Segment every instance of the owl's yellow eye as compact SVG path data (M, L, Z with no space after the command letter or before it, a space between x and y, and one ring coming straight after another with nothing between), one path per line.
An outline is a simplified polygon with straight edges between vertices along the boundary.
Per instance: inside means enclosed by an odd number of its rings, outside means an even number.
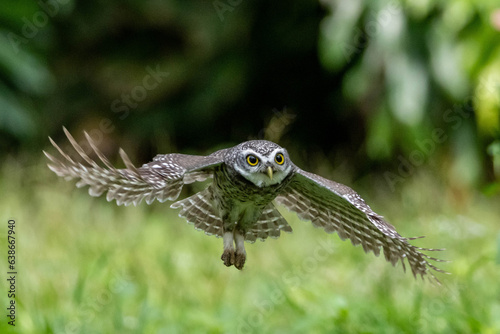
M251 166L255 166L259 163L259 159L256 156L252 155L248 155L246 159L248 164Z
M275 162L280 165L282 165L283 164L285 160L283 154L279 153L275 156Z

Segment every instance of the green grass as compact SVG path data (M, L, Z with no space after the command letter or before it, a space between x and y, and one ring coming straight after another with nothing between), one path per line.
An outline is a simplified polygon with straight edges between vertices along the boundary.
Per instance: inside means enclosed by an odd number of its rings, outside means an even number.
M428 235L414 244L424 247L445 247L448 251L437 253L438 257L453 261L439 265L452 275L438 275L443 284L438 286L419 280L378 258L318 229L283 210L295 233L247 246L248 259L244 271L227 268L221 263L222 239L206 236L186 223L164 204L118 207L102 198L91 198L85 190L74 188L74 182L63 182L41 164L21 169L22 163L5 162L0 178L2 220L0 228L0 275L4 283L6 274L6 224L8 218L16 218L18 289L16 330L6 324L6 317L2 316L0 332L37 333L376 333L500 333L499 198L486 198L476 193L457 195L448 189L438 180L426 174L414 176L406 181L395 194L374 191L375 187L359 190L376 211L384 214L404 236ZM8 302L6 288L1 288L0 302L4 311Z

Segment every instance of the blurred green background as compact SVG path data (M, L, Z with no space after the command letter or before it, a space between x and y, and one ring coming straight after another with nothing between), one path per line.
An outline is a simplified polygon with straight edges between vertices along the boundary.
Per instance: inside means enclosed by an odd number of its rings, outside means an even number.
M408 1L387 0L257 1L119 1L23 0L0 7L0 184L2 221L0 231L1 305L8 305L6 278L7 219L16 219L18 282L16 327L9 326L4 315L0 331L27 333L265 333L500 333L500 270L500 6L496 0ZM91 196L58 178L46 168L41 149L55 154L47 136L68 148L61 126L68 128L80 142L86 129L110 159L119 164L117 150L122 146L137 166L148 161L157 153L177 152L203 154L253 138L272 139L288 149L298 166L349 185L358 191L377 212L387 217L404 236L428 235L414 243L423 247L448 248L436 256L453 261L440 265L452 275L440 275L442 287L415 280L401 270L305 223L284 211L295 233L247 247L249 260L243 273L221 265L222 241L195 231L164 204L124 208ZM326 249L331 256L320 259L314 256L316 249ZM194 185L187 194L204 185Z

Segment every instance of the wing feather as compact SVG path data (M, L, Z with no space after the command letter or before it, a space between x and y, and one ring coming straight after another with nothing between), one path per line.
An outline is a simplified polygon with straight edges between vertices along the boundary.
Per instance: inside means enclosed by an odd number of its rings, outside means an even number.
M258 239L261 241L265 241L269 237L276 238L280 237L281 231L292 233L292 229L287 222L276 208L273 203L269 203L263 211L259 218L245 234L245 241L250 243L254 243Z
M63 129L69 141L77 153L87 163L76 162L67 154L50 138L49 139L52 144L60 153L63 159L59 159L44 151L44 153L50 161L48 167L59 176L68 180L77 179L76 187L89 186L89 194L93 196L99 196L106 192L106 197L108 201L116 200L118 205L138 205L143 199L150 205L155 199L161 202L177 199L185 183L191 183L197 181L202 181L212 176L212 168L224 162L224 155L226 150L221 150L207 156L200 156L180 154L172 154L158 155L150 162L138 168L134 166L127 154L121 149L119 153L126 167L122 169L115 168L98 148L86 132L85 136L93 151L105 166L101 166L92 160L67 130Z
M215 210L212 202L213 198L212 188L209 186L203 190L185 199L175 202L170 207L174 209L181 208L178 216L185 218L187 222L194 225L195 229L204 231L208 235L214 235L218 237L223 237L223 222Z
M420 252L420 250L434 251L440 249L423 249L409 244L408 240L412 239L402 237L383 217L374 212L354 190L346 186L305 171L298 168L293 178L283 193L276 198L277 202L298 214L299 218L311 221L314 226L323 228L328 233L336 232L342 240L350 239L353 245L361 244L365 252L372 252L378 256L382 250L387 261L394 265L400 260L405 271L404 259L406 258L415 277L419 275L423 277L428 274L434 279L439 282L430 269L445 273L427 260L441 261Z

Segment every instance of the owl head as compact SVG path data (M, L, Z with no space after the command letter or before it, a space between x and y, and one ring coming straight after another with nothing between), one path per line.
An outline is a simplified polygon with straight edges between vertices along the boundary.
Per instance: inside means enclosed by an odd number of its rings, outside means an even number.
M242 143L234 148L233 156L235 159L233 166L236 172L252 183L259 187L265 187L281 183L285 178L291 172L293 165L289 158L288 152L283 148L273 142L262 140L253 140Z

